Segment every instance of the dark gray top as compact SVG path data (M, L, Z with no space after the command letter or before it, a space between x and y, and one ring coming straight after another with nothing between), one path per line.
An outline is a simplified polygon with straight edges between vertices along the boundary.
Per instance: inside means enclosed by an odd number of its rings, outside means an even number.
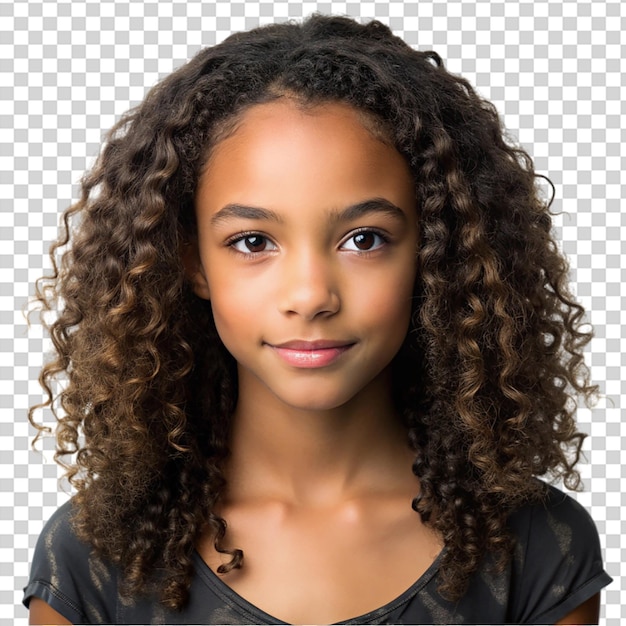
M587 511L577 501L550 486L546 503L525 506L511 516L510 525L517 539L517 548L513 559L504 573L496 575L489 571L487 558L483 567L476 572L464 597L456 605L445 600L437 593L440 556L412 586L394 600L375 610L345 622L356 624L433 624L554 623L610 583L611 579L603 568L598 533ZM130 602L121 598L117 588L119 575L117 568L92 555L89 547L77 540L70 525L71 501L59 508L46 525L38 541L23 601L27 607L32 596L39 597L73 623L159 624L280 624L284 622L264 612L231 590L203 561L198 554L194 554L196 573L191 586L189 605L180 613L166 612L154 597L143 597Z

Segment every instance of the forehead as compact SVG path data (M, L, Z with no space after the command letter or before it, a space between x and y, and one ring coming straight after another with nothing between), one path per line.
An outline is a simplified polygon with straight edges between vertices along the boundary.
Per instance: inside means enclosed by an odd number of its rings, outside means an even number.
M352 138L356 140L364 138L364 131L370 135L370 139L384 144L392 149L391 133L384 122L372 114L339 101L331 101L314 104L303 102L295 96L281 96L275 100L250 107L219 125L215 132L203 171L215 160L214 156L235 144L239 145L247 143L252 150L251 139L261 139L277 142L286 132L313 125L317 127L321 139L323 129L339 125L346 134L352 131Z
M343 114L356 120L376 139L391 146L393 142L393 132L388 122L370 112L353 106L343 101L333 100L310 102L306 101L298 94L281 91L269 96L269 101L250 105L218 122L211 132L212 137L207 150L207 156L211 155L214 148L232 135L245 124L249 124L268 116L268 112L295 111L313 116L325 113L332 113Z
M291 99L283 98L272 102L253 106L240 117L230 133L212 149L199 181L198 198L215 206L234 201L253 203L262 206L280 205L283 200L287 203L318 202L326 206L334 194L337 203L355 201L355 195L386 197L413 195L412 175L404 157L386 140L381 126L371 117L346 104L335 102L303 107Z

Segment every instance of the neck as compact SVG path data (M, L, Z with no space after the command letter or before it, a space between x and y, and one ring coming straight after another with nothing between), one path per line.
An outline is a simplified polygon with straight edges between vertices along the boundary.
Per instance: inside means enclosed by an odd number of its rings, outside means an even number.
M357 497L362 494L388 490L395 485L403 486L415 479L410 470L412 455L405 430L393 406L389 372L385 371L360 394L345 405L331 409L311 411L284 405L259 382L240 378L240 393L233 420L231 455L227 468L228 484L228 500L270 498L297 505L322 505Z

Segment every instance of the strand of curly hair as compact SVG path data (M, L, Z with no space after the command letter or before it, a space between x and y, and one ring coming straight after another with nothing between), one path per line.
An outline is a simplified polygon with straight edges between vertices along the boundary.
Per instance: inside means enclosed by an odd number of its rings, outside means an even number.
M242 114L252 105L288 96L304 106L338 100L356 107L379 134L405 156L415 177L420 239L412 328L394 364L395 384L415 455L413 469L422 487L413 504L421 519L441 533L447 547L441 565L441 594L458 599L487 552L503 566L513 550L506 522L511 511L541 494L537 476L551 474L575 489L580 479L575 469L583 438L574 425L575 397L593 395L582 353L592 334L583 330L583 310L568 291L568 268L552 237L549 204L541 199L531 158L506 139L495 108L479 97L466 81L447 72L436 53L414 51L379 21L361 25L348 18L313 16L304 22L268 26L231 36L220 45L207 49L153 88L139 107L126 114L110 132L98 161L83 179L81 199L65 212L63 233L51 249L54 273L38 282L37 297L45 312L61 308L49 330L57 356L45 365L39 378L48 398L28 413L49 405L57 418L57 457L75 488L74 525L79 536L91 543L98 554L121 566L128 594L143 593L155 585L166 608L183 608L193 574L192 553L200 532L211 531L216 549L232 557L220 572L243 566L243 551L224 547L227 523L214 510L226 483L222 462L227 457L230 419L237 397L236 366L217 336L209 304L194 296L183 270L180 249L195 238L194 197L196 183L212 147L235 128ZM59 378L66 379L59 394L53 391Z

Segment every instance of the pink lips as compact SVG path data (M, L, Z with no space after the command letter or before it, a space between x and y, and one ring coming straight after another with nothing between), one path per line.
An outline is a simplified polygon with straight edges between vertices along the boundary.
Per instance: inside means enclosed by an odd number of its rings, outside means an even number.
M283 361L292 366L300 368L318 368L327 366L335 362L344 353L352 347L355 343L331 341L327 340L311 341L294 340L277 345L268 344L278 355Z

